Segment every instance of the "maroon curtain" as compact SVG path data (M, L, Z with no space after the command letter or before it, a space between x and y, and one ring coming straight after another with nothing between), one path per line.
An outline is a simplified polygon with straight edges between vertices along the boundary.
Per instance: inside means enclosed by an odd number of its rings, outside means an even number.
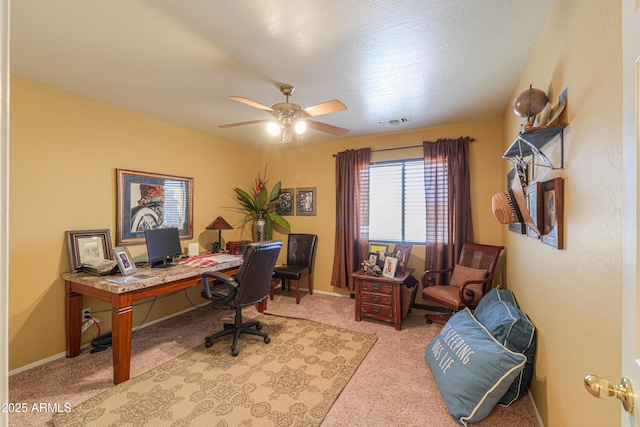
M369 206L369 171L371 150L367 148L356 150L349 150L336 154L336 228L333 269L331 283L333 287L354 289L350 274L357 271L368 250Z
M427 210L426 220L427 225L425 269L445 269L453 266L457 262L463 242L474 242L471 209L469 156L468 152L469 138L441 139L436 142L425 141L423 145L425 169L425 186Z

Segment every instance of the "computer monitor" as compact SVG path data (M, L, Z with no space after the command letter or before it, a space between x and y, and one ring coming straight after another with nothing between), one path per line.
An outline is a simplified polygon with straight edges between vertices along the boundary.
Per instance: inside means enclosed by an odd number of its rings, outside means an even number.
M152 268L167 267L174 265L172 261L175 256L182 254L182 250L180 242L179 233L177 228L160 228L162 229L146 230L145 233L146 245L150 264Z

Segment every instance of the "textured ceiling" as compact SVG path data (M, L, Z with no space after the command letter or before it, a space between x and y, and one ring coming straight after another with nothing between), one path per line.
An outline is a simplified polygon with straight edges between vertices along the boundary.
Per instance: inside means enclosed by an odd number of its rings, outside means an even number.
M21 0L11 2L10 64L12 73L226 140L258 148L276 144L260 124L223 129L218 125L271 118L268 113L228 99L238 95L268 106L285 101L277 86L285 82L297 88L290 100L304 107L339 98L349 109L314 118L318 121L350 129L349 138L471 121L494 120L501 115L556 0L370 0L366 1L252 0ZM340 139L310 128L300 144L314 144ZM393 125L378 122L410 116L409 122Z

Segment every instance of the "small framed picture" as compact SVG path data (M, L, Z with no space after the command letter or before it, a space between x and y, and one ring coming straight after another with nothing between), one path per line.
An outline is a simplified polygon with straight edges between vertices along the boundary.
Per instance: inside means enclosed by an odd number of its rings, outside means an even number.
M408 244L395 244L395 257L398 258L398 270L404 272L406 269L410 254L411 253L412 245Z
M369 253L369 257L368 259L370 263L375 264L377 263L379 255L379 253L375 252L371 252Z
M523 168L517 168L519 169L514 168L508 173L507 178L507 188L511 188L512 183L515 179L519 179L519 175L527 176L527 171L526 166ZM518 234L527 234L527 226L523 223L514 223L512 224L508 224L508 230L514 232Z
M541 188L544 220L542 222L542 229L540 229L542 236L542 242L558 249L564 249L564 235L563 194L563 178L556 178L542 183Z
M294 208L293 204L294 196L294 192L292 188L281 188L279 196L280 205L282 209L282 216L290 216L294 215Z
M82 270L82 264L105 259L112 260L112 247L110 229L100 229L97 230L66 231L66 238L70 267L70 271L74 273Z
M398 259L394 257L388 256L386 256L383 270L382 274L384 277L393 278L395 277L395 275L397 267Z
M122 275L126 276L135 273L137 270L137 268L131 257L127 247L117 247L113 249L113 253L122 274Z
M542 199L541 182L534 182L525 188L525 193L527 208L534 223L539 231L542 227L541 220L543 216L542 209ZM527 232L527 236L538 239L540 238L537 233L528 226L526 226Z
M374 244L369 244L369 253L373 253L371 252L378 253L386 253L388 250L388 244L384 244L372 243Z
M317 200L316 187L312 187L308 188L296 188L296 215L309 216L316 216L317 206Z

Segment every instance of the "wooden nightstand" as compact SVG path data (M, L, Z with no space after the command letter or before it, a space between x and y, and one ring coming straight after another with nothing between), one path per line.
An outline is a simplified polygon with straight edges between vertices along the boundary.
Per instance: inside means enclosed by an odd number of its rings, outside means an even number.
M355 320L360 321L362 316L388 322L394 323L396 330L401 330L401 322L409 310L417 289L417 283L410 289L404 284L414 271L414 268L407 268L405 272L399 272L393 279L382 276L375 276L369 275L360 270L352 274L355 286Z

